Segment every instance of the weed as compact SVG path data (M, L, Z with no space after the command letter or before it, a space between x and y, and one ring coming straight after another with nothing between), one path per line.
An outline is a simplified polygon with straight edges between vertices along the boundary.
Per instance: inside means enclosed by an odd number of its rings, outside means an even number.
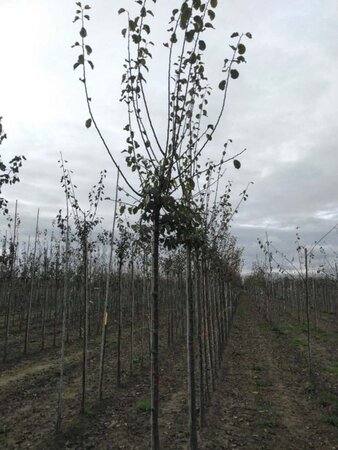
M282 323L280 327L281 330L285 333L292 333L303 332L307 332L307 329L306 324L302 323L297 324L283 323Z
M142 411L146 412L151 410L151 402L148 400L141 400L143 401L139 401L135 406L135 408L141 411Z
M308 380L305 384L304 388L305 392L311 394L315 392L316 388L315 384L313 382L309 381Z
M276 419L272 417L267 419L261 424L265 427L270 428L274 428L278 427L278 423Z
M323 416L323 422L338 428L338 416L336 415L325 415L327 416Z
M336 340L335 337L331 334L321 329L318 329L314 337L317 341L331 344L335 343Z
M260 372L264 370L264 366L260 363L253 363L252 366L252 370L255 372Z
M336 364L333 366L327 367L323 369L324 371L338 376L338 364Z
M305 339L297 338L292 338L294 339L290 339L289 342L291 345L298 346L305 346L306 344L304 340Z
M4 434L7 433L8 429L8 427L4 424L0 424L0 434Z

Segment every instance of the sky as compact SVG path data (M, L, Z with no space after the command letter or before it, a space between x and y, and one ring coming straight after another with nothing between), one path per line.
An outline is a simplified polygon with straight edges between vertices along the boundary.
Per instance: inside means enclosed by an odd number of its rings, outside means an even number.
M210 104L209 118L215 117L220 101L218 86L224 58L230 56L231 32L251 32L254 38L247 41L246 65L240 66L240 77L231 84L225 112L221 125L205 156L218 159L225 141L232 138L231 153L247 149L240 159L243 166L238 171L230 164L224 176L224 183L230 179L233 183L232 203L236 205L241 191L251 182L248 201L243 203L230 228L244 249L245 270L249 270L253 262L263 256L256 240L267 236L276 248L288 255L294 254L297 226L303 244L310 246L338 222L337 174L338 160L337 138L338 94L337 78L338 68L338 4L336 0L257 0L253 2L246 0L229 1L219 0L216 11L215 28L207 36L206 67L210 82L215 88ZM18 154L26 155L20 183L3 191L12 211L18 198L22 235L33 234L36 211L40 207L41 227L47 227L60 208L64 208L64 197L60 182L61 172L58 162L60 151L74 172L73 177L80 199L84 204L90 187L98 181L100 169L107 169L106 196L113 196L116 173L101 143L92 128L86 130L84 123L88 117L80 74L72 68L78 53L71 45L78 39L79 25L72 23L76 3L69 0L0 0L0 32L1 54L0 87L0 112L8 138L1 147L1 155L6 159ZM126 46L120 30L125 26L125 16L116 14L120 6L133 11L135 7L132 0L87 1L92 6L88 28L88 43L92 46L95 68L88 78L95 116L117 160L122 164L125 135L122 130L127 119L125 106L119 101ZM166 50L162 44L167 38L166 31L170 10L181 2L158 0L153 9L155 16L152 22L153 39L156 44L147 87L156 126L160 129L165 119ZM331 259L338 248L338 235L334 230L323 243ZM107 201L102 206L104 214L109 223L113 214L112 202Z

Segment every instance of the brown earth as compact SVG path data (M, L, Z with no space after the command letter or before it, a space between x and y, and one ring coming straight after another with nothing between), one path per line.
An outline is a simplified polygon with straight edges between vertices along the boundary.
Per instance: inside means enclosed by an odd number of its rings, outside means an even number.
M238 309L224 357L212 403L209 408L207 427L199 432L200 449L295 450L338 450L338 431L334 418L338 416L338 345L336 321L331 321L327 332L324 321L313 337L314 378L309 381L306 357L306 347L302 343L305 337L302 329L282 323L272 328L259 315L248 299L243 298ZM57 397L56 390L58 375L58 351L44 351L39 360L36 354L1 365L0 384L0 449L86 449L105 450L130 449L141 450L149 449L149 437L150 429L149 412L138 409L136 403L149 399L149 385L148 366L136 362L133 376L129 374L128 340L124 341L123 382L120 388L115 388L115 371L116 343L112 335L108 343L104 400L99 404L96 399L99 344L97 339L92 338L89 350L89 369L87 414L80 416L81 356L80 342L72 344L67 351L65 378L65 406L64 429L63 434L55 438L54 429ZM187 432L185 351L183 340L169 350L162 342L160 390L161 400L160 427L162 450L187 449ZM135 356L139 355L140 349L136 345Z

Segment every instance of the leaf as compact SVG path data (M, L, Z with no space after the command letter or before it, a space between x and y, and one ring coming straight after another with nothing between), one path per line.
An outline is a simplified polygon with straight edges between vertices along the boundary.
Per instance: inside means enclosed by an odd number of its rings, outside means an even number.
M226 82L227 81L223 80L219 83L219 86L218 86L220 90L224 91L225 90Z
M246 48L244 44L240 43L238 46L238 52L241 56L242 55L246 52Z
M185 38L188 43L192 42L194 38L195 32L195 30L193 29L186 32Z
M90 55L92 53L92 49L89 45L85 45L85 49L86 49L88 55Z
M175 43L177 42L177 38L176 33L173 33L170 38L170 42Z
M203 51L207 48L206 47L205 41L201 40L200 40L198 44L199 44L199 48L202 52Z
M249 32L247 32L246 35L249 39L252 39L252 34Z
M125 12L126 10L124 8L120 8L118 11L118 13L119 15Z
M92 69L94 69L94 65L92 61L88 60L88 63Z
M210 4L212 8L216 8L218 3L218 0L211 0L210 3Z
M183 3L182 6L181 10L180 25L181 29L185 30L187 27L192 14L192 9L188 7L186 3Z
M215 12L212 10L208 10L208 14L211 21L215 19Z
M137 44L141 42L141 35L134 33L132 36L132 38L133 42Z
M75 70L80 64L81 63L77 62L73 65L73 69Z
M237 32L233 32L235 33L231 33L233 34L230 36L232 38L240 36L239 35L239 33Z
M90 128L92 123L92 119L90 118L86 120L85 124L86 128Z
M87 32L85 28L83 26L80 31L80 35L83 39L84 38L87 36Z
M233 161L234 166L236 169L240 169L241 165L240 161L236 159L234 160Z
M230 73L231 74L231 78L236 79L239 77L239 73L236 69L232 69Z

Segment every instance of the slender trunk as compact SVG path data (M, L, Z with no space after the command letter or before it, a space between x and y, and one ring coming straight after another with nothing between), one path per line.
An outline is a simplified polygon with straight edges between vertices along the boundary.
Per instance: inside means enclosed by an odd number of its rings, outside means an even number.
M134 270L134 266L133 255L132 253L131 270L131 319L130 340L130 374L133 375L133 369L134 349L134 320L135 298L135 287Z
M118 192L119 174L118 170L117 175L115 198L115 202L113 222L110 242L110 246L109 261L106 274L105 297L103 311L102 329L101 340L100 359L99 368L98 399L102 401L103 386L104 366L106 343L106 339L108 320L108 304L109 298L110 276L112 269L113 253L114 241L115 229L117 206Z
M308 255L306 247L305 249L305 293L306 309L307 329L307 333L308 355L308 359L309 371L310 377L312 374L312 364L311 345L310 324L310 314L309 297L308 276Z
M56 432L58 433L61 431L63 414L63 400L64 378L64 366L65 352L66 330L68 295L69 269L69 254L70 250L69 229L69 211L68 200L66 199L67 208L66 225L66 245L64 259L64 279L63 292L62 315L62 327L61 340L60 363L60 375L59 379L58 400L57 409ZM57 291L57 285L56 288Z
M204 377L205 365L204 360L203 337L203 329L201 295L201 281L200 283L201 274L199 260L197 254L196 259L196 274L195 281L196 285L195 287L197 303L197 316L198 338L199 360L199 394L200 426L203 427L205 426L205 398Z
M153 224L152 267L152 291L151 314L151 381L151 450L159 450L160 446L158 422L159 404L159 247L160 225L160 210L158 206L154 212Z
M46 279L45 284L45 286L43 298L42 315L42 321L41 340L41 350L44 350L45 346L45 340L46 320L46 309L48 298L48 283Z
M123 263L121 259L120 259L119 263L118 276L118 297L117 310L118 326L117 333L118 331L117 340L117 386L119 387L121 383L121 346L122 324L122 310L121 305L122 285L121 287L122 279L122 267Z
M86 383L88 351L88 337L89 313L88 290L88 235L84 235L83 252L84 274L84 322L83 345L83 353L82 376L82 388L81 411L82 415L85 411L86 393Z
M14 228L12 245L11 258L11 268L8 295L7 311L5 329L5 336L4 349L3 362L5 362L7 358L8 346L8 342L10 331L10 319L12 308L12 299L14 292L13 283L13 279L15 275L16 255L16 241L18 221L17 220L17 205L18 203L16 199L15 207L14 224Z
M34 248L32 260L31 265L31 280L30 287L29 302L27 311L26 324L25 336L24 349L24 354L27 354L28 350L28 346L30 329L31 316L32 306L32 302L34 290L35 267L36 253L38 234L39 214L39 210L38 208L36 223L35 239L34 244Z
M195 363L194 340L194 300L193 296L192 273L191 248L187 245L186 266L186 304L187 326L187 343L188 387L188 403L189 425L189 446L190 450L198 450L197 436L196 415L196 403L195 380Z

